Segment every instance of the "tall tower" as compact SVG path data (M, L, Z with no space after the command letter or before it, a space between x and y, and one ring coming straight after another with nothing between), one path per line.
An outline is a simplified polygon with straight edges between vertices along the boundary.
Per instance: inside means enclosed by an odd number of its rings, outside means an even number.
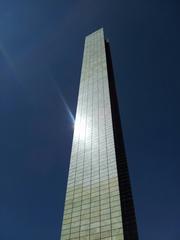
M86 37L84 51L77 108L72 148L68 181L65 204L61 236L61 240L137 240L138 238L135 215L129 179L128 170L124 147L119 113L112 66L109 44L104 38L103 28Z

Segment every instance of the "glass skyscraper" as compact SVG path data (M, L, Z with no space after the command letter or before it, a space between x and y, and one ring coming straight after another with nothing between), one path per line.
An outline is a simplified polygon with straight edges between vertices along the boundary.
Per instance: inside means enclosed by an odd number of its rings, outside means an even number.
M127 163L125 154L117 100L109 44L104 37L103 28L99 30L87 36L85 42L78 100L74 131L70 164L65 204L64 213L61 236L61 240L97 240L101 239L106 240L138 240L135 215L128 173Z

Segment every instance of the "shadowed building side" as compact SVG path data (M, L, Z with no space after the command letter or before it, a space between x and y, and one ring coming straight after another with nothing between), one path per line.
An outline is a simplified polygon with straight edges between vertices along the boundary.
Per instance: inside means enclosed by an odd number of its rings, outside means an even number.
M129 175L128 168L123 138L123 134L122 130L120 117L118 104L118 100L116 91L114 74L113 69L112 61L109 42L105 41L107 61L108 70L108 74L110 94L112 114L113 123L114 139L115 143L116 157L118 173L120 192L121 207L123 224L124 238L126 240L138 240L138 236L136 220L135 212L132 194Z

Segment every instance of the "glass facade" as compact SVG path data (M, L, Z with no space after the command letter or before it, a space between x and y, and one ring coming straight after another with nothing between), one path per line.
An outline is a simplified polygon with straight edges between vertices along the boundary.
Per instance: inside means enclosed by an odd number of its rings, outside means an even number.
M136 239L138 238L126 238L123 225L123 216L121 207L120 190L120 186L119 182L120 176L118 172L116 144L114 136L114 131L112 110L111 106L112 102L110 94L108 66L106 44L104 37L103 28L86 37L84 51L78 100L73 139L69 173L66 196L61 236L61 240L95 240L104 239L113 240Z

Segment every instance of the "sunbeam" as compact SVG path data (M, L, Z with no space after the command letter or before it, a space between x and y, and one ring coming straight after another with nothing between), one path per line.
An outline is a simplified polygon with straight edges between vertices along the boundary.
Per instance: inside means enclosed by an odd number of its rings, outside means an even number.
M74 126L75 119L66 101L60 89L60 88L57 83L55 79L53 78L52 74L49 73L51 81L52 79L55 85L55 87L57 91L58 95L60 98L64 106L66 111L68 114Z
M16 74L16 69L14 64L12 60L6 50L3 46L1 42L0 45L0 52L5 59L5 60L13 72L14 73Z
M66 101L59 88L57 88L59 97L60 97L64 105L67 112L71 119L73 123L73 125L75 120L73 115Z

